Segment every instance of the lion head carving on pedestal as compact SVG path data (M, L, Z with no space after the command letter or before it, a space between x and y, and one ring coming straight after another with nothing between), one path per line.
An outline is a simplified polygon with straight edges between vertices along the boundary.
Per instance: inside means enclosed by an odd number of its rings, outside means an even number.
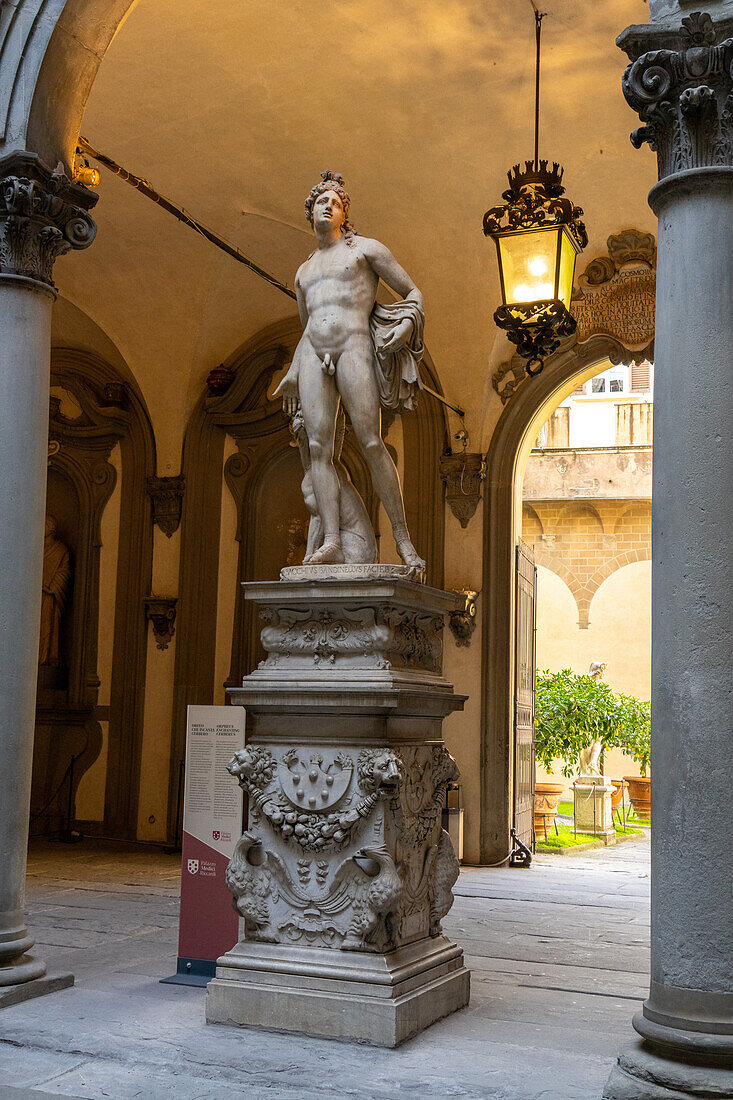
M361 787L365 792L372 793L383 789L386 792L395 791L403 776L403 767L401 759L392 749L363 749L358 758L357 767L358 780Z
M240 785L246 790L253 788L264 789L272 780L275 770L275 761L271 754L265 749L248 746L241 750L237 751L227 766L227 770L238 779Z

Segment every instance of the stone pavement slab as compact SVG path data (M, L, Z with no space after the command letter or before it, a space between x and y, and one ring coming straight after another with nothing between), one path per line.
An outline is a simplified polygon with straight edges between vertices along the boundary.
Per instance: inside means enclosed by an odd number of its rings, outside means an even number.
M392 1100L403 1097L418 1100L589 1100L599 1097L619 1048L633 1038L630 1021L647 991L649 848L647 839L623 845L623 854L608 848L560 860L540 856L530 870L465 868L457 885L457 902L444 923L447 935L464 946L472 976L471 1005L394 1051L260 1031L204 1025L204 990L158 984L175 967L179 857L84 844L83 856L45 844L29 862L29 919L48 962L74 970L76 987L0 1013L0 1089L30 1089L29 1097L58 1096L98 1100L231 1100L235 1097L275 1100Z

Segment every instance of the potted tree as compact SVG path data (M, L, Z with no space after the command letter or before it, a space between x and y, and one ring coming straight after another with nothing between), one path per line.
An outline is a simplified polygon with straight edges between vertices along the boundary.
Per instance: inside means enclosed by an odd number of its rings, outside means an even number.
M559 672L542 671L537 673L535 717L535 757L550 774L557 759L561 760L561 774L571 779L577 770L586 771L598 761L602 752L613 746L619 746L624 739L626 707L606 683L599 679L566 669ZM545 828L547 822L553 821L564 787L561 783L537 783L535 790L535 828Z
M651 747L651 710L649 701L641 701L631 696L621 696L624 712L624 732L621 746L626 754L632 757L639 766L642 776L623 776L629 788L629 796L637 816L644 820L651 820L651 784L650 769Z

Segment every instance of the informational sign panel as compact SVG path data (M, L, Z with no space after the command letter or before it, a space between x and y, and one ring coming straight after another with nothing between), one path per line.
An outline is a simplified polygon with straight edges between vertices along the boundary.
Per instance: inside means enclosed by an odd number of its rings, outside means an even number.
M238 784L225 768L236 751L244 747L245 709L238 706L193 706L188 706L184 797L179 938L177 976L166 981L188 981L192 984L203 984L214 975L216 960L238 941L238 918L225 882L225 870L242 831L243 794Z

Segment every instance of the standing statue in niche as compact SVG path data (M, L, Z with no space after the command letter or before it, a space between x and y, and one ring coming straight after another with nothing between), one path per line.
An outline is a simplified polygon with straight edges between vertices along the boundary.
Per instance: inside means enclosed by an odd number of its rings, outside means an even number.
M51 515L47 515L45 523L40 634L39 647L39 665L57 666L60 662L59 643L61 617L66 604L71 578L70 554L67 546L56 536L57 520Z
M370 469L373 485L391 521L396 545L403 562L420 574L425 568L408 535L398 473L381 436L381 409L414 408L416 392L421 386L418 369L423 352L424 318L421 293L382 243L358 236L348 218L350 200L339 174L324 171L321 182L311 189L305 204L306 216L314 231L318 247L297 271L294 287L304 331L290 367L275 393L282 393L285 413L292 418L300 410L308 444L310 482L321 528L319 546L309 545L304 564L334 564L358 561L374 561L374 557L351 557L365 548L359 543L348 547L342 533L343 483L334 464L334 445L340 401L345 408ZM379 278L403 297L403 301L385 305L375 303Z

